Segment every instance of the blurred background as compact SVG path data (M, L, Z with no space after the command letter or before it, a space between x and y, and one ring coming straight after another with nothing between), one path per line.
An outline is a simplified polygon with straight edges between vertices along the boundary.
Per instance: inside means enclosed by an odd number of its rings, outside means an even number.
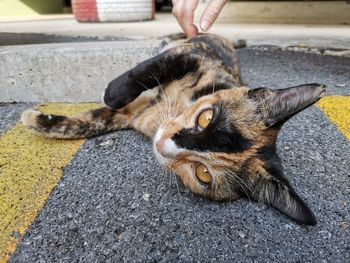
M137 21L155 18L154 12L171 12L171 0L132 0L128 1L122 0L0 0L0 16L2 20L11 19L31 18L55 14L63 16L67 14L75 13L77 19L81 21ZM224 9L219 18L219 22L254 23L301 23L324 24L350 24L350 5L349 1L321 1L303 0L281 1L239 0L237 1L230 1ZM201 0L199 11L205 7L208 0Z

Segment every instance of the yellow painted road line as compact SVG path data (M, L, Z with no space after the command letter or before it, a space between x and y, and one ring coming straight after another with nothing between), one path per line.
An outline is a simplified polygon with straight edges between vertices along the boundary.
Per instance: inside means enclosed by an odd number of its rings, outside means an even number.
M0 138L0 262L7 262L10 256L15 250L22 237L26 230L31 224L43 206L49 195L58 182L62 175L62 169L68 164L85 140L58 140L42 138L30 133L22 124L18 123ZM84 111L98 107L98 104L75 104L53 103L40 106L40 111L60 114L69 115Z
M317 104L317 105L326 115L338 128L341 133L350 141L350 96L329 96L321 99Z

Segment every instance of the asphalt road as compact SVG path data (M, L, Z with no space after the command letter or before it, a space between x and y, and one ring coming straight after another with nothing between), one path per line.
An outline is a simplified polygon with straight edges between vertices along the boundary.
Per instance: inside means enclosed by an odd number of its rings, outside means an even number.
M298 225L275 210L264 205L243 200L235 202L217 203L194 195L182 187L173 175L166 173L157 163L153 155L150 141L133 131L122 131L88 140L80 149L72 161L64 170L64 174L36 219L23 238L10 262L220 262L324 262L341 263L350 261L350 151L349 142L317 107L311 107L290 120L283 128L278 141L278 149L287 176L297 191L306 201L317 216L318 224L312 228ZM285 87L308 82L318 82L328 84L331 94L350 95L350 59L266 49L241 49L239 54L244 82L251 86ZM26 104L0 106L1 117L6 110L8 116L0 122L3 131L15 122Z

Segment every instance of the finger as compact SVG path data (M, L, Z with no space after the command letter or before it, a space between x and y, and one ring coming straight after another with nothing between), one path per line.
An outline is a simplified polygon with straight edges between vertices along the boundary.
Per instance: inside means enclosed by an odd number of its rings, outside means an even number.
M195 25L191 24L193 25L190 25L185 28L183 28L183 29L185 33L188 38L191 38L197 35L198 35L198 29Z
M200 22L200 26L203 31L207 31L213 24L217 18L223 7L228 1L229 0L212 0L207 7L203 13Z
M188 37L192 37L198 34L198 28L193 24L194 18L194 12L198 5L199 0L188 1L182 0L177 0L172 2L176 4L173 7L173 13L176 18L178 21L181 27L187 36Z

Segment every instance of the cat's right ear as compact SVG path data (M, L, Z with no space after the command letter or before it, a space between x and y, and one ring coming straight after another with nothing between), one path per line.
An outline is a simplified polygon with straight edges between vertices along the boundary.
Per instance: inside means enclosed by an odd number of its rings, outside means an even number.
M317 222L314 214L297 193L289 186L289 187L277 179L271 176L270 178L264 177L260 177L255 181L253 189L251 191L251 196L253 199L271 206L277 209L284 214L294 220L300 224L311 225L316 225Z
M103 96L103 101L105 105L112 109L116 109L121 108L138 97L143 91L162 85L171 80L180 79L185 75L192 72L196 72L200 68L201 57L198 53L195 45L188 45L170 49L158 55L139 64L132 69L119 76L108 84Z
M274 145L266 146L258 150L259 159L252 161L249 167L250 178L245 185L249 188L242 192L242 193L257 201L265 203L277 209L289 217L301 224L312 225L316 225L316 219L314 214L298 194L294 190L286 178L279 158L276 152L275 144Z
M312 83L310 84L305 84L288 88L275 90L266 88L253 89L248 91L248 98L254 101L256 108L256 113L268 128L275 125L275 124L280 125L299 112L313 104L326 94L326 86L316 83Z

